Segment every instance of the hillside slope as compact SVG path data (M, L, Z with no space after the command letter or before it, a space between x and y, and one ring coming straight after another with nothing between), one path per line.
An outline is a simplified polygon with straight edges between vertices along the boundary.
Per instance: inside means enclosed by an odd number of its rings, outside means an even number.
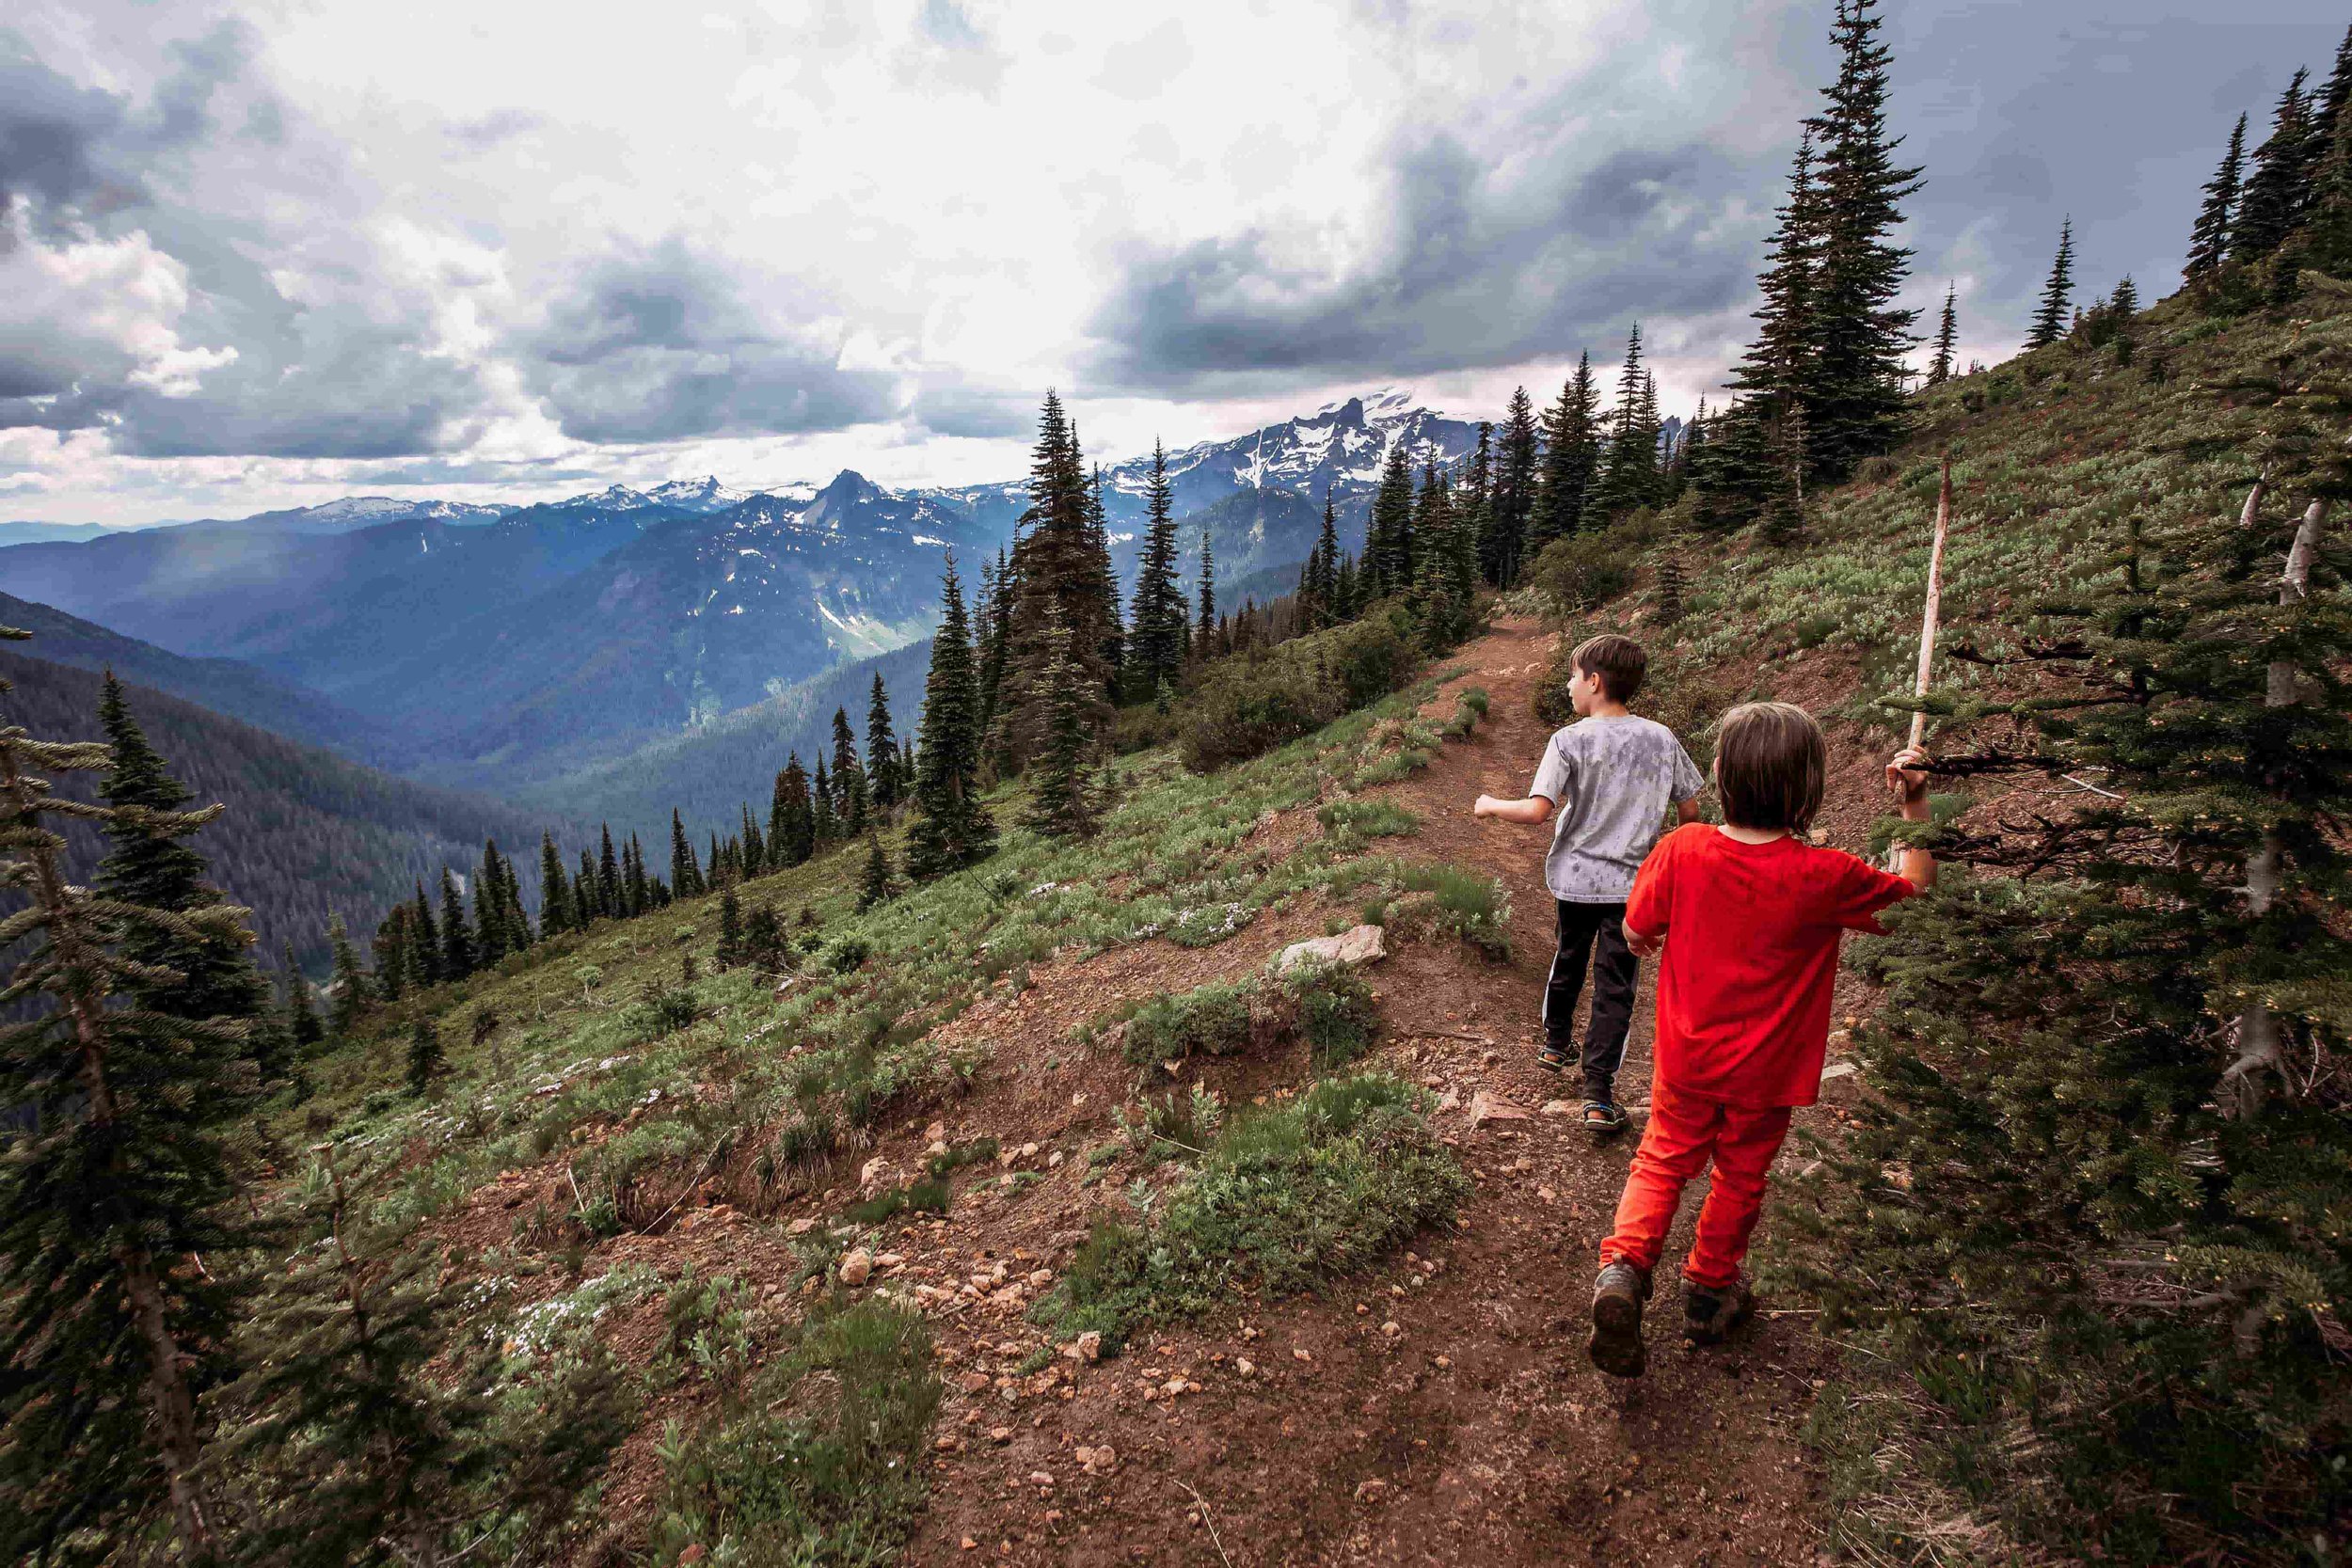
M469 877L487 837L495 836L516 861L528 902L536 905L537 839L545 827L563 832L563 820L399 779L126 679L131 708L150 739L200 803L223 802L230 808L193 843L211 861L210 881L252 910L262 954L274 964L282 942L291 942L305 970L326 974L327 916L338 912L363 941L389 907L421 880L434 884L444 866ZM96 738L100 675L15 651L44 648L45 637L34 641L0 648L0 675L16 687L0 700L0 715L43 737ZM86 878L103 849L94 832L70 830L69 872ZM88 800L94 774L66 774L59 793Z

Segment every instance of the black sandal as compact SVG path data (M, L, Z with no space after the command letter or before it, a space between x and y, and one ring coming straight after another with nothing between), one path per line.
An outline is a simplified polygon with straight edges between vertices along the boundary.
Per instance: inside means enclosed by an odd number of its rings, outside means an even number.
M1548 1041L1539 1048L1535 1064L1543 1069L1556 1074L1564 1072L1569 1061L1568 1049Z
M1582 1124L1587 1132L1597 1137L1612 1136L1624 1131L1628 1124L1628 1116L1622 1107L1607 1101L1586 1100L1582 1106Z

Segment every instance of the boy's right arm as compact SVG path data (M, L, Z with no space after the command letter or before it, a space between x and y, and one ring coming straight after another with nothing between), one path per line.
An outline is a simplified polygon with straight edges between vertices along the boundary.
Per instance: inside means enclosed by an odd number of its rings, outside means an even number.
M1928 800L1929 775L1916 765L1928 760L1925 752L1915 748L1906 748L1886 765L1886 778L1889 788L1897 797L1899 813L1905 821L1929 821L1932 816ZM1899 874L1917 891L1925 892L1935 883L1936 868L1931 854L1927 849L1905 847L1901 852Z
M1549 819L1555 808L1553 800L1540 795L1508 800L1482 794L1474 804L1473 815L1477 816L1492 816L1502 820L1530 825L1541 825Z

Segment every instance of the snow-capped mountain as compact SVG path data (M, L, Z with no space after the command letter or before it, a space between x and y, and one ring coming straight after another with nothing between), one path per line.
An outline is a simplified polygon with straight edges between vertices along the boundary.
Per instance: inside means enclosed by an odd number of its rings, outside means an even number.
M383 496L342 497L315 506L263 512L226 525L191 524L186 527L225 526L306 535L328 535L347 533L385 524L433 521L463 527L487 525L518 509L511 504L479 504L435 499L404 500Z

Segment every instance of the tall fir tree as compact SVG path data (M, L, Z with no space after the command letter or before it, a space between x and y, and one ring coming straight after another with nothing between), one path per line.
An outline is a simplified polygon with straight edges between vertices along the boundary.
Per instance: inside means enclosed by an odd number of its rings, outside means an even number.
M1543 427L1543 457L1541 481L1529 531L1527 553L1531 559L1551 541L1581 529L1588 494L1598 471L1600 445L1596 389L1588 353L1581 354L1578 369L1564 384L1560 398L1546 413Z
M1920 188L1921 168L1898 166L1895 157L1903 138L1891 136L1885 120L1891 52L1879 40L1878 0L1843 0L1831 36L1841 64L1816 123L1820 145L1820 260L1807 307L1813 349L1810 385L1802 391L1811 478L1842 480L1859 460L1889 451L1902 434L1906 414L1903 380L1916 310L1898 307L1912 252L1891 237L1902 220L1901 202Z
M110 749L110 763L98 790L102 800L124 813L107 822L108 852L99 865L95 886L107 898L169 913L183 913L223 905L221 894L203 880L209 863L183 841L195 829L166 832L164 827L211 818L203 814L180 815L193 796L170 772L132 715L124 689L109 670L103 678L99 719ZM124 990L135 1005L181 1019L231 1018L248 1021L252 1060L264 1082L283 1072L289 1041L272 1016L270 989L243 941L212 934L175 938L167 927L135 924L123 935L122 957L157 972L152 978L134 977Z
M583 847L574 882L573 902L584 929L596 918L609 918L612 911L604 905L601 885L591 852Z
M310 982L296 962L292 946L289 942L284 944L281 957L285 991L283 1013L288 1037L297 1053L304 1053L326 1039L326 1029L315 1009Z
M747 879L763 874L769 867L767 847L757 824L746 802L741 806L741 838L743 860L743 874Z
M1391 445L1384 462L1381 478L1372 502L1363 566L1369 579L1366 597L1375 600L1408 591L1412 581L1413 542L1410 529L1415 487L1410 460L1401 435Z
M1779 483L1767 434L1786 409L1814 401L1820 366L1817 306L1827 223L1812 124L1806 126L1792 162L1787 196L1768 242L1768 261L1757 281L1763 301L1754 315L1758 331L1729 378L1736 400L1722 422L1716 448L1695 476L1703 499L1702 513L1719 522L1740 522L1763 507Z
M628 915L633 918L642 915L651 907L649 883L642 845L633 831L628 842L624 887L624 896Z
M832 726L834 791L840 802L840 835L845 839L863 835L869 799L863 764L845 707L837 707Z
M906 786L895 728L883 679L878 671L872 679L866 721L866 752L873 805L884 814L895 812L904 797Z
M838 837L839 817L836 810L835 792L824 754L820 749L811 786L812 809L812 834L815 845L820 851Z
M377 999L389 1005L398 1003L410 988L411 980L408 970L409 941L407 928L411 914L405 901L394 905L378 926L372 942L373 985Z
M609 824L600 826L601 840L596 870L599 907L610 917L622 918L627 915L621 872Z
M1956 285L1947 284L1947 293L1942 309L1926 379L1928 386L1938 386L1947 381L1953 373L1956 350Z
M1099 509L1076 437L1057 394L1049 390L1041 414L1029 483L1029 499L1010 557L1009 598L1009 641L999 704L1004 715L1002 747L1006 766L1017 771L1039 750L1047 718L1036 691L1046 661L1045 628L1055 614L1073 634L1073 656L1080 660L1094 696L1089 706L1089 724L1096 729L1106 723L1119 635L1119 610Z
M2254 153L2252 172L2246 181L2231 238L2231 260L2241 261L2258 261L2278 250L2292 230L2301 208L2310 157L2309 107L2302 93L2308 71L2297 70L2275 110L2271 134Z
M441 977L453 982L474 972L476 952L463 900L454 876L445 867L441 873L440 900Z
M776 852L785 867L803 864L815 853L815 821L807 774L795 752L788 754L787 766L777 774L770 841L777 846Z
M1075 657L1073 633L1053 619L1046 629L1050 656L1037 689L1048 711L1041 749L1031 767L1036 785L1028 823L1051 836L1072 838L1089 836L1098 821L1089 762L1095 738L1087 718L1087 673Z
M1195 658L1205 659L1213 653L1215 626L1216 621L1213 547L1208 525L1205 519L1201 526L1200 562L1197 578L1195 629Z
M363 1015L370 1000L369 981L340 912L330 912L326 933L334 967L332 983L332 1027L337 1035L348 1037Z
M1536 416L1524 387L1515 388L1497 432L1487 534L1478 542L1482 568L1488 582L1501 588L1512 585L1518 575L1536 502L1542 452ZM1401 575L1391 588L1411 580L1412 565L1409 556L1382 566L1384 579L1392 568Z
M1151 697L1164 683L1171 686L1180 681L1188 651L1189 630L1184 595L1178 578L1179 538L1164 447L1156 439L1147 489L1143 548L1137 570L1131 617L1130 696L1138 701Z
M1003 692L1007 658L1010 641L1010 568L1009 553L1000 548L993 570L982 562L982 597L976 625L974 652L977 686L979 693L983 768L991 777L1009 770L1009 756Z
M420 985L436 983L449 977L444 971L441 936L425 889L421 879L416 882L410 920L411 953L410 969Z
M1654 406L1649 401L1640 326L1636 322L1629 332L1626 356L1617 385L1615 405L1611 414L1611 435L1591 504L1602 519L1613 522L1653 501L1658 484L1658 428Z
M869 852L864 870L861 891L857 907L861 912L869 911L887 901L895 891L895 878L889 857L883 849L878 833L868 833Z
M915 815L907 838L907 871L917 879L932 879L983 860L994 847L994 827L977 795L983 738L979 727L980 705L974 651L961 589L951 555L946 562L943 584L943 619L934 638L927 679L914 796Z
M670 882L675 895L681 897L699 896L705 890L702 868L690 839L684 831L681 812L674 806L673 816L672 872Z
M2230 255L2240 194L2248 116L2242 112L2236 119L2217 174L2201 187L2205 198L2194 225L2184 273L2185 280L2195 282L2215 274Z
M135 1540L160 1497L168 1510L182 1561L212 1561L218 1540L202 1462L203 1392L232 1370L230 1340L249 1275L241 1262L260 1239L238 1222L230 1156L215 1130L238 1117L250 1097L243 1066L251 1020L179 1018L112 1003L132 986L158 980L121 950L135 931L142 944L219 942L244 948L243 909L220 903L177 911L151 910L66 882L63 840L44 819L66 813L106 831L179 841L215 815L63 800L49 795L46 775L108 767L106 746L38 741L19 726L0 727L0 884L18 907L0 926L0 948L24 944L0 990L0 1103L31 1108L31 1124L12 1132L0 1172L0 1545L14 1561L89 1560L88 1542L106 1547ZM0 626L0 640L22 641L28 634ZM20 1004L44 1005L27 1019Z
M2053 344L2069 331L2074 256L2070 217L2062 223L2060 241L2025 345L2028 352Z
M578 925L563 860L550 833L543 833L541 859L541 927L544 933L551 935L572 929Z
M477 964L485 969L495 965L512 948L506 929L506 902L501 881L501 863L494 841L487 841L472 886Z

